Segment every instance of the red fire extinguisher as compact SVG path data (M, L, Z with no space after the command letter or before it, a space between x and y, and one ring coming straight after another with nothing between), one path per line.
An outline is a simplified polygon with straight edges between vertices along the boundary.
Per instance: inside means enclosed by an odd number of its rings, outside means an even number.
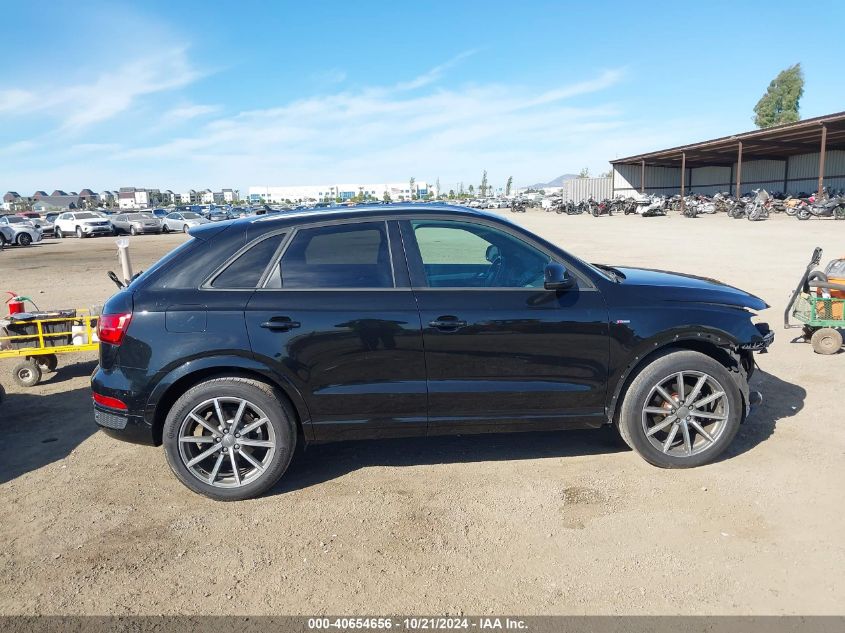
M5 302L8 306L8 311L10 315L18 314L24 312L24 304L26 297L19 296L15 293L10 291L6 291L6 293L12 296Z

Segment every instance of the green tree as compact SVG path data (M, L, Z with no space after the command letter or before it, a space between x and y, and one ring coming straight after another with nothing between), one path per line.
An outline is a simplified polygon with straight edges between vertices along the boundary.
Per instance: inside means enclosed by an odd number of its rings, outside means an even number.
M417 197L415 187L415 177L412 176L409 181L409 187L411 198L412 199L416 199Z
M800 62L780 72L775 79L771 81L766 92L754 107L755 116L754 121L759 128L765 128L780 124L791 123L800 120L799 103L804 91L804 78Z
M451 199L455 199L456 195L454 189L450 189L448 194L448 198Z
M468 188L468 191L471 197L474 193L474 187L471 183Z
M383 196L383 201L387 203L391 202L392 200L390 194L387 190L385 190Z
M482 197L486 197L488 192L488 181L487 170L485 169L482 176L481 184L479 188L481 198Z
M506 183L506 190L505 194L508 198L511 194L511 193L513 182L513 177L509 176Z
M578 178L589 178L590 176L589 167L585 167L580 170L580 171L578 175Z

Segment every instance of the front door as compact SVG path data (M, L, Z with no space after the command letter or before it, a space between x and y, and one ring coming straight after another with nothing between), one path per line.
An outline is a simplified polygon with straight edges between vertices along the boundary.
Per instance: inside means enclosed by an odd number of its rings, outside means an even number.
M607 311L601 294L586 279L576 278L577 287L566 291L548 291L543 288L544 268L552 256L516 235L484 221L426 220L402 223L403 237L422 323L429 391L429 432L433 434L504 430L522 430L599 425L603 422L608 362Z
M373 220L299 228L289 239L279 261L263 289L258 290L250 301L245 314L253 352L266 363L273 364L292 381L307 403L314 440L425 434L426 424L426 385L420 321L395 223Z

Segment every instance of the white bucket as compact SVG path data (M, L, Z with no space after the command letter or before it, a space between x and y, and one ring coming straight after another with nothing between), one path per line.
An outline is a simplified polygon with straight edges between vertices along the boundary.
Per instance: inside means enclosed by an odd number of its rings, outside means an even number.
M72 343L74 346L78 346L87 344L87 339L86 326L82 325L74 325L71 330L72 336Z

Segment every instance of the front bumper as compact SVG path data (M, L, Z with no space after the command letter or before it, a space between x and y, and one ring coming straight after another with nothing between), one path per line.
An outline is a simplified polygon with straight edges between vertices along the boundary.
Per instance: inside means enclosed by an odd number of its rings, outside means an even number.
M82 229L84 233L88 235L99 234L111 234L113 229L109 226L83 226Z
M748 342L739 346L743 350L761 352L765 352L769 346L774 342L774 331L772 331L767 323L759 323L754 325L758 333Z

